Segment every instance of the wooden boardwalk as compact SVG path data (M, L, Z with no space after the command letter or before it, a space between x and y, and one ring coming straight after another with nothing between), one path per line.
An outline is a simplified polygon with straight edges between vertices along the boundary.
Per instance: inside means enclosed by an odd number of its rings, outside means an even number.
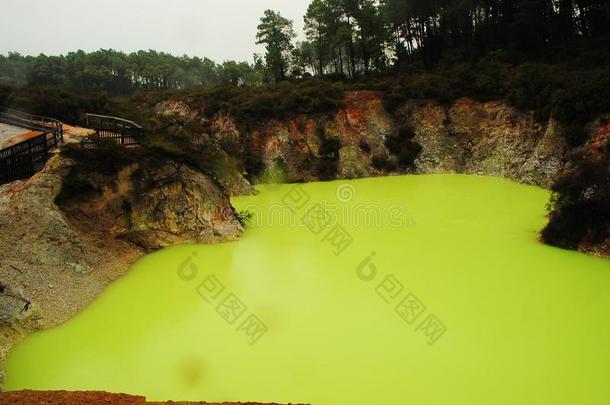
M11 145L17 143L13 140L22 136L23 134L28 132L29 130L19 127L17 127L0 122L0 149L4 148Z
M8 145L0 150L0 184L28 178L43 168L50 155L51 151L59 146L63 141L63 123L51 118L33 115L18 111L4 108L0 110L0 123L23 129L23 134L16 139L12 138L8 140Z
M57 120L51 118L33 115L9 109L0 109L0 123L8 125L11 130L11 136L0 149L0 185L14 181L26 179L43 169L46 162L50 156L50 152L58 147L64 140L64 124ZM94 114L86 114L87 127L93 130L92 134L83 139L81 143L83 147L94 144L93 139L110 140L127 147L134 147L140 144L144 129L135 122L116 117ZM20 135L14 136L21 131Z

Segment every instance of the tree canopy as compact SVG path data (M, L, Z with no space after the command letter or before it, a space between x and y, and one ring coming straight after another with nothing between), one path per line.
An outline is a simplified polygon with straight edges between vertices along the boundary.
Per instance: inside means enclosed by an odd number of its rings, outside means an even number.
M416 62L432 67L444 61L451 61L456 59L475 60L499 49L530 55L551 47L568 43L581 38L592 38L610 35L610 7L605 0L360 0L312 0L304 18L307 43L299 45L308 55L295 61L316 75L337 74L351 78L376 72L383 72L390 68Z
M266 53L265 57L268 68L277 82L281 81L286 77L290 64L291 52L293 48L292 40L296 35L293 29L293 22L283 17L279 13L272 10L266 10L258 26L258 30L256 40L256 44L264 44L266 48Z
M207 58L191 57L185 56L177 57L166 53L153 51L140 51L128 54L113 50L101 50L89 53L80 50L60 56L24 56L17 53L10 53L6 56L0 54L0 84L13 87L21 87L47 85L55 86L80 94L105 93L109 95L127 95L139 91L177 90L198 87L210 87L222 84L247 85L258 85L263 81L264 69L259 65L251 65L245 62L226 61L220 65Z
M80 94L126 95L142 90L177 90L226 84L249 86L317 76L338 79L354 79L388 72L430 69L467 62L474 63L489 55L500 52L522 61L540 57L550 50L575 48L579 42L600 40L606 49L597 51L599 56L606 51L610 32L610 6L607 0L312 0L304 17L305 37L297 43L292 21L273 10L266 10L260 20L255 42L266 46L264 58L256 56L254 63L227 61L220 64L206 58L171 55L151 50L127 54L113 50L101 50L89 53L79 51L60 56L25 56L15 53L0 56L0 85L15 87L51 85ZM592 54L587 56L589 63L598 63L600 58Z

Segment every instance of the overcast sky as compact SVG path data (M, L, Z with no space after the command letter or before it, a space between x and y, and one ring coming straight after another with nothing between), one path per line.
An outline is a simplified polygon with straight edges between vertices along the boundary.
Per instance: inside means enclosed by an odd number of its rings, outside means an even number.
M252 61L253 52L262 53L262 49L254 45L258 22L265 9L278 10L284 16L293 20L297 33L302 33L303 17L310 0L0 0L0 53L5 54L12 51L33 55L44 53L48 55L57 55L80 49L87 51L110 48L129 52L141 49L153 49L179 55L207 57L218 62L234 59Z

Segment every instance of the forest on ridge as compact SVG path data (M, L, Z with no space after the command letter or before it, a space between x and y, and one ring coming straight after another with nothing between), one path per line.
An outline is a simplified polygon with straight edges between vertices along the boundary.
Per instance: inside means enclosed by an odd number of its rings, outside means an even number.
M488 55L512 63L545 58L545 52L552 49L553 62L569 62L581 67L582 63L601 65L609 64L606 49L600 49L596 39L606 39L610 32L610 4L603 0L312 0L304 17L305 38L296 38L293 22L274 10L267 10L260 20L256 42L265 46L265 55L254 55L253 62L237 61L216 62L204 57L176 56L152 50L129 53L109 49L87 53L81 50L58 56L29 56L12 53L0 56L0 85L15 88L38 86L55 86L79 94L104 93L110 96L129 95L139 91L164 90L180 90L221 85L256 86L287 80L305 79L314 76L338 80L354 80L400 72L417 72L464 63L473 63ZM591 49L582 57L569 57L569 51L583 41L588 41ZM556 52L559 47L568 52Z

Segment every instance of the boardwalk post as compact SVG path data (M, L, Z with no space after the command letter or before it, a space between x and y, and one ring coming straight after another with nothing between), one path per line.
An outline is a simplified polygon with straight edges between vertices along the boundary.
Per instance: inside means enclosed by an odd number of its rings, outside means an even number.
M28 174L34 173L35 169L34 162L34 158L32 148L32 140L29 140L28 142L29 164L30 170Z
M48 155L48 150L47 139L47 135L45 134L43 139L44 141L43 143L44 159L46 162Z

